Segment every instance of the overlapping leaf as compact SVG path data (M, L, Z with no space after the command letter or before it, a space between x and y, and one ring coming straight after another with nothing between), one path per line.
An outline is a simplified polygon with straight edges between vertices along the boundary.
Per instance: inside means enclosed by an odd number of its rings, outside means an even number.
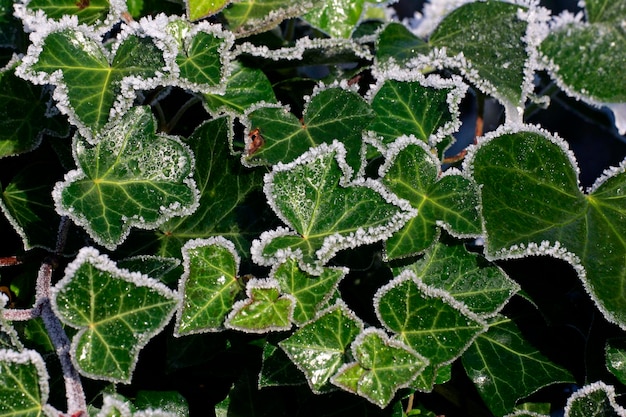
M626 273L626 193L626 175L623 167L607 172L586 195L582 193L578 184L576 163L563 142L538 129L529 127L516 130L502 129L482 144L468 163L474 178L481 188L483 217L487 234L486 247L488 255L492 257L526 256L534 254L552 255L572 263L590 294L607 319L626 329L626 297L622 290Z
M304 373L311 388L314 392L319 393L329 389L330 378L337 372L344 363L344 358L351 344L362 330L363 325L342 303L318 315L316 319L297 330L293 335L279 343L281 347L297 367Z
M569 397L565 409L565 417L589 417L622 416L626 415L626 410L616 402L616 395L614 387L601 382L596 382L585 386Z
M65 16L76 16L80 24L93 25L101 25L109 21L108 17L111 11L119 13L126 4L117 0L82 0L78 1L74 0L19 0L17 10L21 18L32 19L37 19L37 13L43 13L47 19L60 20Z
M286 163L292 161L311 147L338 140L344 144L347 151L346 160L356 174L362 169L362 154L363 144L361 134L374 116L369 106L357 93L336 87L319 90L311 99L304 111L302 121L281 106L268 106L255 109L247 115L250 133L257 129L262 141L259 148L253 147L252 138L247 139L248 152L244 155L242 162L247 165L274 164L281 162Z
M546 386L557 383L571 383L575 382L571 373L564 368L552 362L526 341L517 327L511 320L503 316L498 316L490 324L488 331L480 335L462 356L462 361L468 375L473 382L481 396L494 415L502 415L512 412L517 401Z
M438 160L422 142L412 137L401 137L389 150L386 163L379 170L383 183L397 196L406 200L418 211L418 215L410 220L402 229L394 234L385 242L386 256L390 259L405 257L422 252L438 240L439 234L439 227L443 225L451 233L458 236L479 236L482 232L479 210L478 190L472 180L456 172L451 172L440 177L441 168Z
M187 14L188 18L193 21L201 19L215 14L231 3L232 0L186 0L187 10Z
M81 373L92 378L126 383L130 381L140 351L150 339L161 331L170 320L178 303L177 295L161 283L144 275L120 269L104 255L100 255L94 248L84 248L67 268L63 279L56 284L52 291L51 301L54 312L65 324L79 330L72 339L72 359Z
M612 339L607 342L605 348L605 363L608 370L622 383L626 383L626 344L624 339Z
M343 366L331 380L333 384L362 396L382 408L386 407L391 401L398 389L408 386L426 365L428 361L403 344L389 339L385 332L378 329L369 328L359 335L352 345L352 352L356 361Z
M316 7L301 16L313 26L332 37L345 38L349 38L360 20L364 10L365 0L323 0L317 2Z
M184 273L179 284L179 292L182 296L182 302L178 309L175 335L179 336L188 334L221 330L225 319L235 302L236 297L242 288L237 278L240 259L232 243L220 236L207 239L189 240L182 249Z
M388 63L390 60L398 64L403 65L420 54L428 54L430 47L427 42L414 35L405 25L395 22L390 22L380 33L377 41L376 58L379 63Z
M67 174L64 182L57 183L53 194L58 212L68 216L78 224L84 227L97 242L108 248L113 249L124 240L133 226L149 229L157 227L171 217L191 213L197 206L197 188L190 176L194 163L193 154L178 138L155 133L155 121L149 107L135 107L127 112L121 119L111 125L96 145L92 146L78 134L75 142L75 158L79 168Z
M267 175L264 190L270 204L276 213L293 231L283 228L263 233L259 240L255 240L251 250L254 261L262 265L271 265L284 261L291 254L301 259L301 268L310 271L318 270L340 250L374 242L386 238L401 227L414 213L409 207L386 193L377 182L370 180L348 183L343 147L338 141L329 146L324 144L305 153L293 163L276 165L271 173Z
M298 16L310 9L316 1L288 0L242 0L230 4L223 12L229 27L238 37L242 37L266 31L276 26L284 20Z
M48 376L43 359L37 352L29 350L19 352L11 350L0 349L0 399L0 416L35 417L46 415L54 415L52 408L46 405L49 393Z

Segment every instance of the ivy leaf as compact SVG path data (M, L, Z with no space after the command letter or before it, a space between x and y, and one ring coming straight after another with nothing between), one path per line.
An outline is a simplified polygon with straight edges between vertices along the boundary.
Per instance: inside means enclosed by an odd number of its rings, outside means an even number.
M424 370L427 380L417 383L422 389L429 389L433 384L437 368L450 363L456 359L463 353L479 334L487 329L486 323L447 293L439 289L430 287L419 281L411 271L403 271L400 275L378 290L374 298L374 305L377 317L386 329L395 334L397 339L430 361L428 367Z
M401 136L406 135L412 135L424 142L434 145L442 139L457 130L460 124L458 107L461 99L465 95L466 87L458 77L453 77L451 81L442 79L438 76L423 77L418 71L413 74L399 73L395 70L394 77L408 79L386 79L372 90L371 106L376 115L374 120L368 128L379 139L387 146Z
M186 0L187 8L187 14L188 18L192 21L199 20L206 17L214 15L220 11L229 4L230 4L232 0Z
M510 319L499 315L490 324L488 331L480 335L462 356L462 362L467 374L473 382L481 396L494 415L503 415L513 411L517 401L549 385L557 383L575 383L574 379L570 372L552 362L526 341L517 327Z
M59 102L58 106L61 111L69 115L70 121L78 127L82 135L91 140L107 123L112 113L123 114L132 104L135 88L147 88L156 83L157 75L164 70L163 52L149 39L129 34L116 40L111 53L104 47L95 33L83 26L73 27L69 22L56 25L50 25L49 32L31 45L26 56L18 70L18 75L36 84L51 84L55 86L54 98Z
M53 194L57 210L85 228L93 239L112 250L126 238L132 226L148 229L157 227L171 217L188 214L197 208L197 188L190 176L194 163L193 154L177 137L155 134L155 120L148 106L131 108L121 119L110 125L95 146L91 146L78 134L75 140L75 159L79 168L67 174L64 181L56 184Z
M438 288L447 292L457 300L465 305L473 312L482 317L493 316L503 308L511 297L519 290L519 285L508 277L502 269L486 260L479 255L468 251L463 244L449 244L442 242L438 242L426 252L422 258L394 273L398 274L403 270L412 271L416 277L430 287Z
M302 18L307 21L313 26L332 37L343 38L349 38L360 20L363 13L365 0L323 0L310 11L302 15Z
M144 275L120 269L105 255L100 255L94 248L83 248L72 263L66 269L64 277L51 289L51 299L53 311L63 323L78 330L72 341L72 358L77 368L82 374L91 378L118 382L129 383L140 351L152 337L159 333L171 319L178 302L177 295L161 283Z
M199 238L207 238L211 236L227 236L236 243L240 253L244 253L248 250L252 236L256 236L254 219L259 217L258 211L244 215L250 219L242 220L244 210L252 210L245 205L245 200L253 190L260 189L262 177L260 171L245 170L236 158L231 157L227 146L230 123L226 116L206 122L199 126L186 141L195 155L200 156L196 160L194 178L200 192L199 206L197 210L188 215L171 219L160 227L160 254L167 256L178 256L181 248L188 239Z
M56 136L67 136L69 132L69 126L61 117L48 115L48 101L44 89L23 80L15 76L13 66L9 65L4 69L0 69L0 158L21 154L32 150L38 147L44 134L48 134Z
M448 170L444 175L440 175L441 169L439 161L424 143L412 137L405 136L397 140L389 149L386 161L379 171L383 184L399 197L408 201L412 207L418 210L418 215L410 220L404 227L389 238L385 243L386 255L389 260L410 256L424 251L438 240L441 226L445 227L451 234L460 237L481 236L482 228L479 210L478 188L470 179L453 170Z
M565 407L565 417L591 417L622 416L626 414L626 410L617 403L614 387L599 381L585 386L570 396Z
M50 19L59 20L64 16L69 15L73 15L77 16L79 23L90 25L96 24L104 21L111 7L110 0L83 0L79 1L73 0L30 0L26 2L26 8L32 13L38 11L42 11Z
M253 166L267 164L273 165L279 162L290 162L310 148L323 143L330 143L334 140L341 140L347 151L346 160L355 173L359 173L363 168L363 143L361 134L373 117L372 111L367 103L357 93L336 87L321 90L314 94L304 111L302 121L281 106L268 106L255 109L247 115L249 128L251 132L257 129L262 141L259 148L253 144L252 132L246 141L247 152L242 159L242 163Z
M0 399L0 416L29 416L56 415L51 407L46 405L49 393L48 376L44 362L40 355L36 351L28 350L17 352L12 350L0 349Z
M188 241L182 248L183 263L184 273L179 282L179 292L183 298L178 308L175 335L180 336L189 334L222 330L224 321L235 302L236 297L242 288L236 277L240 260L233 243L221 237L214 237L207 239L196 239Z
M254 241L251 249L253 260L260 265L271 265L282 262L292 254L300 259L302 268L312 273L318 270L340 250L374 242L385 238L402 226L414 213L409 207L386 193L378 183L372 180L361 180L350 184L347 180L349 170L344 163L345 153L342 143L334 142L330 146L324 144L307 152L290 164L277 164L271 173L266 174L264 191L272 208L280 218L295 231L283 228L263 233L259 240Z
M395 22L389 22L380 33L377 40L376 58L379 63L384 64L391 61L403 66L409 61L420 54L428 54L430 47L427 42L416 36L403 24Z
M605 363L608 370L622 383L626 383L626 341L623 339L609 339L606 344L605 349Z
M390 403L398 389L408 386L426 365L428 361L400 342L392 340L380 329L369 328L360 334L352 345L352 351L356 361L342 366L331 380L333 384L364 397L369 401L383 408Z
M620 168L607 171L585 195L581 192L578 182L576 161L564 142L539 129L528 126L513 130L504 128L490 136L467 161L469 170L481 188L482 210L486 232L486 255L491 258L505 258L535 255L550 255L567 261L573 265L596 304L608 320L626 329L626 297L622 291L626 275L625 206L626 177L624 162Z
M313 392L320 393L328 390L330 379L342 366L349 346L363 329L363 324L346 306L341 303L318 315L316 319L300 328L291 336L281 341L279 345L292 361L304 374Z
M320 276L314 276L306 272L299 268L297 260L290 258L273 269L270 276L276 280L279 284L281 292L292 295L295 300L295 307L293 315L293 322L299 326L313 319L320 309L332 296L337 288L339 282L347 273L347 269L343 268L323 268Z
M262 365L261 369L259 373L258 384L259 388L272 387L290 385L299 385L306 384L306 380L303 374L289 358L283 350L279 348L276 344L266 341L263 346Z
M250 333L264 333L272 331L285 331L291 328L291 321L295 305L295 301L294 297L288 294L281 295L279 283L273 279L258 279L254 278L247 282L246 289L247 299L241 300L234 304L231 311L226 319L225 324L227 328L234 329Z
M223 10L223 14L228 22L228 27L238 37L244 37L269 30L276 26L284 20L302 15L306 11L311 9L314 2L304 2L300 0L241 0L230 4L227 8Z

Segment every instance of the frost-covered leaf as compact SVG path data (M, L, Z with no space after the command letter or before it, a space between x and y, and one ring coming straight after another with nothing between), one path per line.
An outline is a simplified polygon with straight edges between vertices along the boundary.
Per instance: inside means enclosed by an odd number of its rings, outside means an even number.
M390 259L405 257L422 252L438 240L441 226L445 227L452 234L458 236L478 236L483 233L479 211L479 202L477 186L468 178L456 171L450 170L441 176L441 167L439 161L425 144L414 137L403 136L389 148L386 161L379 171L382 181L395 195L408 201L419 212L401 230L395 233L385 242L386 256Z
M626 176L623 163L620 168L607 171L585 195L581 190L577 178L578 170L575 159L563 141L539 129L528 126L513 130L505 128L489 136L468 159L467 167L481 188L482 211L486 230L486 254L492 258L519 257L533 255L550 255L567 261L573 265L593 299L606 318L626 329L626 296L622 291L626 275Z
M259 373L258 384L259 388L280 386L293 385L299 385L306 384L306 379L302 373L289 358L283 350L279 348L276 344L267 341L263 346L262 365Z
M95 23L104 21L109 11L111 2L108 0L83 0L79 1L73 0L26 0L17 3L23 3L30 12L42 11L48 19L60 20L63 16L70 15L78 16L78 22L90 25Z
M187 7L187 15L189 19L193 21L201 19L205 17L211 16L217 13L233 1L231 0L185 0Z
M51 134L57 136L65 136L69 134L69 125L59 116L47 115L49 98L42 88L15 76L13 66L9 65L6 69L0 69L0 158L16 155L30 151L38 147L44 134Z
M614 387L600 381L586 385L569 397L565 409L565 417L610 417L608 416L622 417L626 416L626 410L616 402L616 395Z
M7 306L10 302L10 300L4 290L0 294L0 350L2 349L22 351L25 348L19 338L18 334L10 321L6 319L4 311L5 311ZM30 320L29 323L36 321L34 320Z
M608 370L622 383L626 384L626 340L622 339L611 339L607 341L605 348L605 363Z
M375 136L387 145L404 135L412 135L425 142L433 145L446 136L457 130L460 124L458 106L466 90L465 86L459 78L453 76L452 81L445 80L437 76L423 77L421 73L417 72L412 75L406 74L406 79L386 79L374 88L371 100L371 107L375 114L375 118L368 128ZM395 78L403 78L400 73L395 73Z
M82 374L91 378L126 383L130 381L140 351L152 337L159 333L170 320L175 311L178 300L177 295L161 283L144 275L120 269L106 255L100 255L94 248L83 248L72 263L66 268L64 277L51 290L52 309L63 323L78 330L72 341L72 358L76 367Z
M450 244L439 242L427 250L424 256L412 264L402 268L412 271L416 277L429 286L447 291L453 297L467 306L471 311L480 316L492 316L502 309L508 301L519 289L519 285L508 277L502 269L486 260L480 255L467 251L463 244Z
M601 22L620 23L626 15L626 1L622 0L616 0L612 1L606 0L586 0L584 5L588 21L592 23Z
M137 392L133 402L136 407L140 410L153 410L151 414L145 413L150 417L155 416L156 412L160 416L165 417L168 413L175 417L179 417L189 415L189 407L187 401L183 395L176 391L150 391L142 390Z
M551 361L543 355L525 339L515 324L509 319L503 316L498 316L491 322L487 332L480 335L462 356L462 362L468 376L473 382L481 396L494 415L502 415L512 412L517 401L524 398L542 388L557 383L575 383L574 379L569 371Z
M314 320L299 329L290 337L280 342L279 345L299 369L304 373L311 388L315 393L320 393L329 389L330 378L335 374L344 363L344 359L350 345L362 330L363 325L345 305L339 304L322 313Z
M125 239L133 226L148 229L155 228L172 217L188 214L197 208L197 187L190 177L194 164L192 151L176 137L155 133L155 120L148 106L132 108L119 120L109 126L96 145L90 145L79 133L75 139L74 157L79 168L67 174L64 181L56 184L53 195L58 213L68 216L75 222L85 228L92 238L109 249L113 249Z
M232 310L228 315L225 322L225 327L251 333L264 333L272 331L285 331L290 329L295 303L294 297L288 294L281 294L279 283L273 279L258 279L254 278L246 283L246 292L247 298L239 301L233 305Z
M266 31L271 29L279 24L284 20L298 16L311 9L318 0L241 0L231 3L227 8L223 10L223 14L228 22L228 26L238 37L242 37Z
M281 292L292 295L295 299L295 307L293 317L293 322L299 325L301 325L313 319L320 309L330 298L334 293L337 288L339 281L346 275L347 271L345 268L323 268L322 272L317 276L312 275L299 268L297 260L290 258L273 269L270 276L279 282Z
M345 164L345 153L341 143L334 142L330 145L323 144L307 152L292 163L275 165L273 171L266 175L264 191L273 210L293 231L283 228L263 233L259 240L254 240L251 251L254 261L262 265L271 265L282 262L292 253L300 259L302 268L310 272L318 270L340 250L378 241L387 237L402 226L406 220L415 214L410 207L387 193L377 181L365 180L348 183L349 169Z
M232 113L238 116L242 116L252 105L260 102L271 103L276 103L276 98L269 80L265 74L259 69L249 68L236 61L231 64L233 68L227 82L224 94L204 94L204 100L205 108L212 114L217 115L224 113Z
M179 256L181 248L188 239L227 235L237 246L240 253L246 253L253 237L257 236L254 224L255 216L259 216L258 212L247 213L244 211L257 210L259 207L246 207L245 200L253 190L261 188L262 172L244 169L236 158L230 155L228 147L228 132L231 123L227 117L224 117L208 121L199 126L186 141L196 156L194 179L200 191L199 207L192 214L171 219L160 227L160 253L166 256Z
M415 35L404 25L396 22L390 22L380 33L377 41L376 58L379 63L386 63L390 60L400 65L405 64L419 54L427 54L430 49L428 43Z
M352 345L352 350L355 361L342 366L331 380L333 384L364 397L369 401L383 408L390 403L398 389L408 386L427 364L427 360L400 342L390 339L383 330L369 328L360 334Z
M11 350L0 349L0 404L0 416L37 417L45 415L50 416L54 415L47 403L49 394L48 375L43 359L36 351L26 350L19 352Z
M96 33L83 26L77 26L70 21L64 21L57 25L49 25L49 33L43 34L35 40L17 71L18 75L36 84L51 84L55 86L54 97L59 103L57 105L62 112L69 115L71 122L78 126L82 135L91 140L108 122L112 113L123 114L132 104L136 89L146 89L155 84L160 72L164 71L163 53L150 38L133 35L128 33L116 40L111 52L103 46Z
M322 0L317 2L315 7L308 12L302 15L302 18L307 21L313 26L332 37L343 38L349 38L359 22L362 16L364 8L365 0Z
M182 296L182 301L178 309L175 335L179 336L188 334L221 330L225 319L235 302L236 297L242 289L237 277L240 260L233 243L220 236L207 239L197 239L188 241L182 249L184 273L179 284L179 292Z
M424 370L429 379L418 384L422 389L427 389L434 381L437 368L452 362L462 354L478 335L487 329L486 323L443 290L427 286L415 277L412 271L403 271L400 275L378 290L374 298L374 305L377 317L387 330L394 333L396 338L430 361L430 365Z
M338 140L343 143L347 151L346 160L355 173L359 173L362 168L363 141L361 135L371 121L373 113L370 107L357 93L336 87L319 90L313 95L305 109L301 121L283 106L266 106L255 109L247 115L247 122L250 134L246 140L247 152L243 155L242 162L247 165L275 164L279 162L286 163L292 161L311 147ZM255 133L258 137L258 146L255 140Z
M140 255L123 259L117 262L118 268L126 269L140 273L162 281L163 282L166 275L180 265L180 261L176 258L169 258L157 256L145 255Z

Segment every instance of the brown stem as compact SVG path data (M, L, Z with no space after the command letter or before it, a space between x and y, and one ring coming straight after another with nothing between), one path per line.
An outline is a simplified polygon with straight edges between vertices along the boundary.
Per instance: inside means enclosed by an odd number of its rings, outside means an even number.
M0 267L8 266L12 266L21 264L21 261L16 257L18 256L10 256L8 257L0 257Z

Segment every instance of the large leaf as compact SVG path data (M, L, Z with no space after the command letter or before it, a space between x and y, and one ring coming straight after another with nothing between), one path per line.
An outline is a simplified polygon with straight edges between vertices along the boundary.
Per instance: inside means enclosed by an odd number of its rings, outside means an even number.
M378 182L367 180L349 183L346 173L350 173L345 163L342 143L336 142L329 146L324 144L307 152L292 163L275 165L273 171L266 175L264 191L273 210L293 231L283 228L263 233L259 240L255 240L251 250L254 261L262 265L271 265L285 260L291 254L299 258L303 269L310 271L318 270L340 250L374 242L385 238L400 228L406 220L415 214L412 209L385 192Z
M235 302L236 297L242 288L237 276L240 260L233 243L219 236L207 239L196 239L188 241L182 249L184 273L179 284L179 292L183 298L178 310L175 335L179 336L188 334L222 330L224 321Z
M616 395L614 387L599 381L585 386L571 395L568 399L565 409L565 417L603 417L622 416L626 415L626 410L617 403L616 399Z
M259 132L261 144L255 147L251 137L246 142L248 149L242 160L245 165L275 164L279 162L287 163L299 156L311 147L338 140L344 144L347 151L346 160L356 174L362 170L362 149L364 145L360 134L371 121L373 114L369 106L357 93L335 87L320 90L312 97L305 110L301 122L297 117L281 106L261 107L247 114L249 130Z
M363 12L365 0L322 0L310 11L304 14L302 18L309 22L313 26L332 37L345 38L349 38L360 20Z
M299 369L304 373L311 388L314 392L318 393L328 390L330 379L344 363L344 358L350 345L362 330L363 324L342 303L319 315L316 319L297 330L293 335L279 343L279 345Z
M332 383L366 398L371 402L383 408L390 403L398 389L408 386L426 365L428 361L400 342L390 339L383 330L369 328L360 334L352 345L352 352L356 361L342 366L331 380Z
M18 352L12 350L0 349L0 399L0 416L30 417L51 416L56 414L46 405L49 393L48 376L43 359L37 352L29 350Z
M164 69L163 53L150 38L128 35L118 40L113 55L105 48L95 33L89 31L84 27L73 27L67 23L51 27L49 33L31 46L27 55L17 73L36 84L51 84L55 86L54 98L59 102L58 106L61 111L69 115L71 121L78 126L83 136L90 139L103 128L114 111L121 115L132 103L135 87L150 88Z
M416 36L404 25L396 22L390 22L380 33L377 41L376 58L379 63L393 62L402 65L414 58L420 53L425 54L429 53L430 47L427 42Z
M479 202L477 186L470 179L453 170L448 171L445 175L441 175L441 167L439 161L424 143L412 137L405 136L397 140L390 148L386 156L387 160L379 171L383 183L397 196L406 200L418 211L418 215L410 220L402 229L394 234L385 242L386 256L390 259L400 258L420 253L436 242L439 237L439 230L442 225L453 235L466 237L482 235L482 227L478 208Z
M78 224L84 227L97 242L110 249L114 248L124 240L133 226L149 229L155 228L170 218L193 212L197 205L197 187L190 177L194 163L193 154L178 138L155 133L155 121L149 107L134 107L116 122L111 124L95 146L90 145L78 134L75 140L75 159L79 168L67 174L64 182L57 183L53 194L58 212L68 216Z
M626 277L626 181L624 166L607 172L591 189L587 195L581 192L577 177L578 170L574 158L563 142L536 128L526 127L519 130L502 129L485 140L467 163L481 189L483 214L487 236L486 253L493 258L516 257L534 255L551 255L565 260L573 265L599 308L609 320L626 329L626 296L622 290Z
M152 337L159 333L170 320L178 303L177 295L161 283L144 275L117 268L114 262L92 248L83 248L72 263L66 268L65 275L51 290L52 308L61 321L71 327L78 329L72 340L72 358L77 368L82 374L92 378L125 383L130 382L139 353Z
M498 316L491 323L488 331L480 335L462 356L463 365L468 375L473 382L481 396L494 415L503 415L512 411L517 401L546 386L557 383L575 383L574 379L570 372L552 362L526 341L516 325L509 319L503 316Z

